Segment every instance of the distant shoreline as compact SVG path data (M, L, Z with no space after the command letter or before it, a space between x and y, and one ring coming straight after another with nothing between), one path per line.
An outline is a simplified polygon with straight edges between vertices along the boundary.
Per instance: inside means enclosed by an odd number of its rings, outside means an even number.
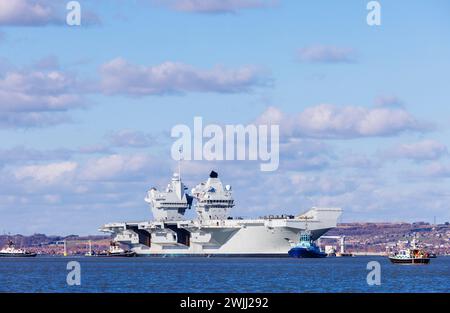
M429 251L439 255L446 255L450 254L450 227L449 223L433 225L429 223L422 222L408 223L389 223L359 222L357 223L341 223L335 228L327 232L326 235L339 236L345 236L345 247L346 251L357 255L385 255L388 248L395 247L395 243L409 241L414 235ZM28 236L17 234L13 235L0 235L0 246L5 246L10 239L18 246L37 253L49 255L64 255L64 241L66 241L68 254L73 255L82 255L88 251L88 242L91 241L93 251L102 251L109 248L111 237L107 235L102 235L80 236L76 235L62 236L49 236L42 234L36 234ZM325 239L320 239L320 243L322 248L326 246L336 247L340 244L335 240Z

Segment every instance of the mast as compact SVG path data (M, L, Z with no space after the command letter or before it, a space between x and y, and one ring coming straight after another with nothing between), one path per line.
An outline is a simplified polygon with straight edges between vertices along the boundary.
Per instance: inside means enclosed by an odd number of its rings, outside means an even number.
M313 219L313 217L309 217L306 215L302 216L299 216L299 219L304 220L305 224L305 228L303 231L299 232L299 239L300 241L305 240L308 238L307 240L311 242L312 242L311 233L308 228L308 221L309 219Z
M299 216L299 219L303 219L305 222L305 227L304 231L308 231L309 230L308 227L308 220L311 219L312 221L313 217L309 217L305 215L306 216Z
M178 175L181 182L181 163L183 156L182 152L182 148L180 146L179 150L180 156L178 162Z

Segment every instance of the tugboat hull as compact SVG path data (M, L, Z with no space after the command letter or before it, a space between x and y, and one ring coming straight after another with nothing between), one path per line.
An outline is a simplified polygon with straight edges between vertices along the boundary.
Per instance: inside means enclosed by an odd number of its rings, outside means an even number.
M429 264L430 260L429 258L415 258L403 259L393 258L389 258L390 262L394 264Z
M289 256L290 256L294 258L325 258L327 255L328 254L318 251L311 250L304 248L293 248L288 252Z

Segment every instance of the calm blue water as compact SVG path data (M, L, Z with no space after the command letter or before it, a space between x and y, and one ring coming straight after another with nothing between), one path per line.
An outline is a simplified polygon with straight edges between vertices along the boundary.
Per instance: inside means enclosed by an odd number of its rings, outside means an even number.
M30 259L18 258L14 259L0 258L0 292L450 292L450 257L442 257L432 260L429 266L407 266L390 264L386 258L380 257L331 258L323 259L310 259L216 258L90 258L37 257ZM66 282L66 264L73 259L81 263L81 286L68 286ZM381 286L369 286L366 282L367 271L366 266L372 259L381 263Z

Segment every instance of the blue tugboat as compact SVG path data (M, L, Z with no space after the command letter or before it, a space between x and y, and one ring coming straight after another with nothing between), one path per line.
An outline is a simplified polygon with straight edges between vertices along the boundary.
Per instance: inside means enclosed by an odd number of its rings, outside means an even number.
M320 249L314 242L311 238L311 232L306 229L301 233L299 237L299 241L294 247L290 249L288 253L290 257L299 258L323 258L328 255L320 250Z

